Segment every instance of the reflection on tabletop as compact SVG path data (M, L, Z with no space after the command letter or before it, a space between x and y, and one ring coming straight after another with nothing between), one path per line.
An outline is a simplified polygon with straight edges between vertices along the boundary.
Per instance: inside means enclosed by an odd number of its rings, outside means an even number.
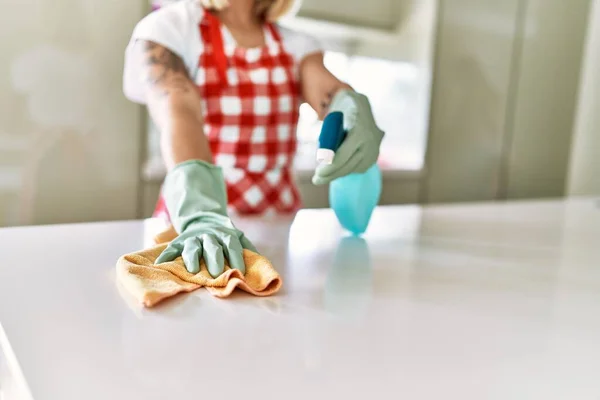
M329 268L324 289L324 305L326 310L341 315L358 317L366 313L371 299L372 283L372 269L368 245L364 238L352 236L341 238L332 264Z

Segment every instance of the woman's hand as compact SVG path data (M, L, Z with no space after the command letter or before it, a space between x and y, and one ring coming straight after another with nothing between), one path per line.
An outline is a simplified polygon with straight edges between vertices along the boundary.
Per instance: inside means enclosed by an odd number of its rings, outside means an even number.
M181 255L189 273L198 273L200 269L200 259L203 258L211 276L216 278L223 273L226 259L231 268L245 272L243 250L247 249L256 252L255 246L237 229L227 215L227 198L224 180L220 168L200 160L192 160L177 165L168 174L163 187L163 194L172 223L179 236L173 240L156 260L156 264L172 261Z
M329 112L338 111L344 113L344 126L348 133L346 138L336 152L332 164L318 166L312 180L314 184L319 185L326 184L338 178L354 173L364 173L378 161L380 146L384 133L376 125L368 99L363 95L350 90L341 90L334 98L329 108Z
M181 255L189 273L198 273L200 269L200 259L204 259L211 276L216 277L223 272L226 259L232 268L245 272L243 249L256 251L254 247L232 223L226 212L227 205L225 183L220 169L212 165L212 157L206 136L204 135L201 99L195 84L191 80L182 59L165 47L149 41L141 41L136 44L137 51L143 52L143 77L150 114L161 132L161 147L163 158L169 170L162 191L172 224L179 235L174 239L157 259L156 263L172 261Z
M374 119L369 101L365 96L356 92L348 85L337 79L323 64L323 53L315 53L305 57L300 66L300 72L302 92L304 98L323 119L331 111L341 111L344 115L344 127L348 132L348 136L336 152L332 165L318 166L313 177L313 183L319 185L326 184L337 178L356 172L362 173L376 163L379 155L379 149L384 133L376 124Z
M172 241L156 260L156 264L172 261L181 256L188 272L195 274L200 271L200 259L204 260L210 275L215 278L223 273L226 259L231 268L245 273L245 265L243 255L244 249L256 252L255 248L242 232L236 229L228 218L221 216L213 216L201 218L187 226L185 230L178 237Z

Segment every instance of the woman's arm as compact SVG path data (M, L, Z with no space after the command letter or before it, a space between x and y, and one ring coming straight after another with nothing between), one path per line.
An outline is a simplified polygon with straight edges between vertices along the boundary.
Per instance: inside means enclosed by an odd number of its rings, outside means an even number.
M212 157L207 139L203 130L203 121L200 96L195 85L189 77L182 59L168 49L153 42L141 40L136 43L137 51L143 52L144 60L143 70L147 104L151 116L161 133L161 151L168 170L172 169L176 165L187 160L201 160L212 163Z
M351 89L351 87L338 79L325 67L323 59L323 53L316 53L308 55L304 58L300 65L300 72L301 88L303 97L307 102L318 114L321 119L324 118L327 113L332 100L336 93L342 89Z
M369 101L364 95L357 93L348 85L342 82L327 70L323 62L323 55L315 53L305 57L300 66L300 74L303 97L317 112L321 120L329 111L338 111L344 113L344 126L348 131L348 135L336 152L332 163L320 165L316 168L312 181L318 185L326 184L340 177L355 173L364 173L377 161L379 154L379 149L384 133L376 125Z

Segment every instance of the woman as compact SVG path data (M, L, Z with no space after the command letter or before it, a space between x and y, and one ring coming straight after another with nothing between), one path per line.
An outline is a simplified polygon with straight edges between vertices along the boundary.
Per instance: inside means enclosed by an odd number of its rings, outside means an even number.
M322 50L314 39L278 26L273 23L291 9L294 0L183 0L165 6L146 17L136 27L126 53L124 88L127 98L147 105L151 116L161 132L161 150L168 170L155 215L167 214L179 235L157 259L157 264L182 256L187 269L192 273L198 273L200 258L204 258L210 274L215 277L223 272L225 258L231 267L244 271L243 249L256 250L251 242L232 224L227 212L243 214L293 213L301 206L300 197L292 176L292 163L296 148L295 132L301 99L309 103L322 117L332 110L344 112L349 133L331 165L316 168L312 182L319 185L353 172L363 172L376 162L383 133L375 124L368 100L332 75L324 66Z

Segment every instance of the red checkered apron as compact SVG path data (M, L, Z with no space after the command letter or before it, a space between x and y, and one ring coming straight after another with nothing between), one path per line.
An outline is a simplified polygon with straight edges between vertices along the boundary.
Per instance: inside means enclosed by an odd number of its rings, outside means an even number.
M293 179L292 166L297 147L296 128L299 116L300 96L299 83L295 76L294 58L284 50L281 35L273 24L267 24L265 31L266 45L261 48L247 49L224 45L222 28L219 20L209 12L205 12L199 27L204 47L195 79L202 99L204 115L204 127L216 164L222 167L225 178L230 212L242 214L293 213L301 207L301 200ZM169 218L162 197L158 201L154 215Z

